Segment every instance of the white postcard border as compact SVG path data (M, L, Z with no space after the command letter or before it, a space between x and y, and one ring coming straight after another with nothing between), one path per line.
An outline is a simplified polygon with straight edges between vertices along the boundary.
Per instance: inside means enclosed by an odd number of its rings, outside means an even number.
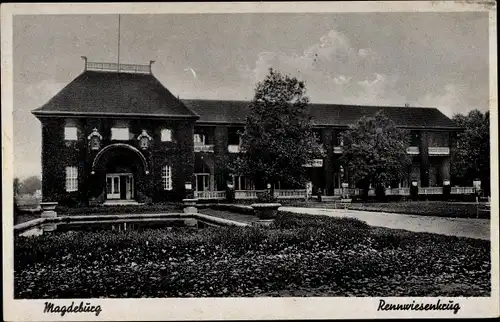
M341 2L239 3L175 3L51 4L1 4L2 68L2 164L3 204L4 319L8 321L103 320L144 320L281 319L385 318L408 317L434 318L443 317L495 317L499 315L499 220L498 216L499 200L495 197L491 201L492 296L488 298L419 298L413 297L395 298L211 298L177 299L95 299L82 301L102 306L102 312L97 316L91 313L58 315L43 313L46 300L13 300L13 246L12 215L13 144L12 111L13 107L12 20L13 15L48 14L122 14L199 13L285 12L433 12L488 11L490 18L490 102L491 128L491 196L498 196L498 128L496 3L489 1L451 1L431 2L421 1L395 2ZM394 304L420 302L432 304L438 301L459 303L461 308L457 315L449 311L377 311L380 299ZM50 301L56 305L69 305L73 300L77 306L81 299Z

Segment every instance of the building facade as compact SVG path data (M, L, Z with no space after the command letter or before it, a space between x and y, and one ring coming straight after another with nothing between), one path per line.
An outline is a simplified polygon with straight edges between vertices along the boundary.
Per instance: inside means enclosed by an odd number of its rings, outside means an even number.
M238 132L243 130L249 101L179 100L152 75L151 65L121 65L85 61L85 70L45 104L32 112L40 120L42 128L42 192L44 201L55 201L67 205L99 204L111 200L130 200L139 202L180 200L186 196L186 183L190 183L196 192L224 191L230 180L237 191L262 189L266 182L252 182L247 178L230 173L225 166L241 152ZM415 179L421 187L442 186L443 180L450 180L450 151L454 131L458 130L450 119L434 108L357 106L309 104L313 123L325 151L325 157L314 161L306 169L313 184L313 191L320 188L328 195L334 195L344 181L354 187L340 161L343 146L339 134L361 117L373 115L380 110L400 127L408 130L411 136L411 145L408 152L414 159L403 182L394 183L394 187L406 187ZM275 189L291 189L298 187L280 186Z

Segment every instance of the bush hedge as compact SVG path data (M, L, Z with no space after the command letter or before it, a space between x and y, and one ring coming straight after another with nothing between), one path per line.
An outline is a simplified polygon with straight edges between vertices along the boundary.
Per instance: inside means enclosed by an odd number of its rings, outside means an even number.
M139 231L71 232L30 237L15 237L14 289L16 298L176 297L277 296L283 295L316 296L490 296L490 243L485 241L421 233L414 233L371 228L364 223L353 219L280 213L271 227L227 227L192 230L179 228Z
M421 201L423 202L406 202L384 203L354 203L349 206L349 209L357 210L376 211L388 212L406 214L410 214L428 216L448 217L467 218L475 218L478 216L477 211L477 205L473 203L460 203L436 201L431 201L427 202ZM490 211L479 211L479 218L490 218Z

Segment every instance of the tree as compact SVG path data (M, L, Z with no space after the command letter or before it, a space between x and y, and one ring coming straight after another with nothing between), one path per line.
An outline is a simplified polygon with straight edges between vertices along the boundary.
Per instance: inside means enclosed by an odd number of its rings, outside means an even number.
M13 183L13 192L14 196L15 196L19 195L20 183L19 178L15 177L17 178L14 178Z
M361 188L365 189L365 199L370 184L376 187L377 195L382 198L385 186L391 185L394 182L398 182L405 177L410 160L407 154L407 149L409 145L408 135L405 130L398 129L392 121L379 112L373 117L364 117L360 119L346 131L342 135L344 146L342 160L350 176Z
M250 110L247 116L244 132L241 133L242 151L230 168L234 172L248 177L256 181L260 179L266 183L270 183L272 190L278 181L294 186L304 186L306 179L304 165L321 156L321 151L319 143L312 130L311 118L308 113L308 99L305 95L305 83L271 68L265 79L256 85L255 95L250 105Z
M467 115L456 114L453 118L453 120L457 126L463 128L464 131L457 133L451 154L451 173L453 182L465 186L471 186L473 180L478 179L482 180L482 188L488 196L490 192L490 150L489 111L483 113L478 110L473 110Z
M19 193L24 194L34 194L36 191L41 189L41 179L37 176L31 176L22 181L22 182L19 188Z

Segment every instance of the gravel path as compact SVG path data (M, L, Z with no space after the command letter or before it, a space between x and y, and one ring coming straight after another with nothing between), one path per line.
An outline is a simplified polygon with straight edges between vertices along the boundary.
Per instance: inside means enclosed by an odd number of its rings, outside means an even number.
M281 207L280 211L287 211L297 213L303 213L315 215L325 215L335 217L349 217L361 220L372 226L383 227L395 229L401 229L416 232L425 232L453 236L466 237L485 240L490 240L490 220L484 219L462 218L451 218L428 216L421 216L380 212L351 210L329 209L312 208L290 207Z

